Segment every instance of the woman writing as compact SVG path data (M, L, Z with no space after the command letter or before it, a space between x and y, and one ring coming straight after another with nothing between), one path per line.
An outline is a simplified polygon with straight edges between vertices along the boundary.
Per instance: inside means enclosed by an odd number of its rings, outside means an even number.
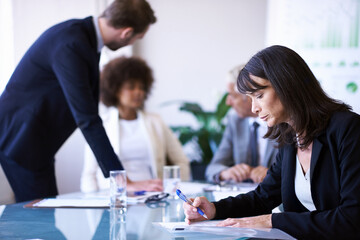
M269 170L263 182L254 191L211 203L204 197L196 198L193 205L202 208L210 219L225 219L218 226L278 228L297 238L310 239L360 239L360 116L350 111L350 106L328 97L303 59L292 50L282 46L272 46L261 51L251 58L239 75L237 83L239 91L248 95L252 101L252 111L267 123L268 131L265 137L276 140L280 148L275 162ZM204 220L190 205L184 204L186 219L188 223ZM272 209L283 203L284 212L271 214Z
M143 190L150 191L163 191L161 178L164 165L179 165L182 180L188 180L190 172L189 167L189 161L183 152L181 144L171 131L164 123L158 115L144 111L144 103L151 90L153 82L152 71L144 61L138 58L132 57L133 58L120 57L109 62L104 68L101 74L100 89L101 102L109 108L103 110L101 115L104 127L108 135L115 152L118 156L127 173L128 180L127 187L129 191ZM104 178L93 154L88 146L86 145L84 166L81 181L81 191L86 192L95 191L109 187L109 180Z

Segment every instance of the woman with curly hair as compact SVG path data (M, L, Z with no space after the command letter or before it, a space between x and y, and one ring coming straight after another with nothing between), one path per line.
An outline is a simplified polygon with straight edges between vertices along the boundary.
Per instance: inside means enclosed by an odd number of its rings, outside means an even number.
M153 191L162 191L163 189L161 178L164 165L180 165L181 179L188 180L190 172L189 167L189 161L183 152L181 144L169 128L162 120L159 115L144 111L144 104L151 90L154 81L151 70L144 60L134 57L120 57L109 62L104 68L101 74L100 87L100 95L101 101L107 108L104 107L101 115L105 129L116 154L118 154L119 158L127 173L128 180L127 187L130 191L142 190ZM96 191L100 189L109 188L109 180L104 178L93 154L88 146L86 146L84 167L81 179L81 191L86 192Z

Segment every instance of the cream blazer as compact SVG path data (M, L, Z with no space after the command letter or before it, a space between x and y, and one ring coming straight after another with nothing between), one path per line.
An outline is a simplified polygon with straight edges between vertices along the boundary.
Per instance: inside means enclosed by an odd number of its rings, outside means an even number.
M137 116L140 120L141 127L144 127L146 133L144 137L148 138L148 142L152 153L150 158L153 174L157 178L162 178L163 166L166 165L180 165L181 180L189 180L190 174L189 160L184 153L180 142L166 124L162 121L161 117L157 114L139 111ZM93 153L87 143L85 147L84 164L81 179L81 185L80 187L82 192L90 192L99 190L109 188L109 180L104 177ZM113 107L105 110L101 113L104 127L116 154L119 156L120 127L119 126L118 110Z

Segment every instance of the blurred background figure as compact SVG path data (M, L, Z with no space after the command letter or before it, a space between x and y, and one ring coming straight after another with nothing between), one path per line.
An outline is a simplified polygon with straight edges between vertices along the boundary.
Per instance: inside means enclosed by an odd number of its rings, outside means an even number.
M258 183L262 181L265 176L268 169L275 159L277 151L275 148L275 142L262 138L267 131L267 127L265 123L259 120L251 110L251 101L246 95L239 93L236 89L235 82L238 74L243 67L243 65L234 68L229 72L228 94L226 103L233 108L229 113L227 119L227 125L222 138L220 145L206 171L206 177L208 181L215 182L227 181L240 182L247 180Z
M128 190L133 191L139 190L156 191L162 191L162 171L164 165L179 165L182 180L188 180L190 172L189 167L189 161L182 149L181 144L169 128L157 114L151 113L144 111L144 104L151 90L154 81L152 71L146 63L142 59L133 57L129 58L125 57L120 57L109 62L104 68L101 74L100 87L100 97L102 102L105 106L101 105L101 115L105 129L108 135L115 152L119 157L124 168L127 172L128 182ZM96 191L102 189L109 188L109 179L104 178L96 160L89 146L85 146L85 153L84 166L81 179L81 191L86 192Z

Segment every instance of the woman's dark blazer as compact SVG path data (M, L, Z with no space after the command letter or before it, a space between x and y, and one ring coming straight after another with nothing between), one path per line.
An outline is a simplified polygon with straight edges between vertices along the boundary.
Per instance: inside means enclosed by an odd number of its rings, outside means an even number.
M272 214L272 226L282 230L299 239L360 239L360 116L351 112L339 112L334 114L325 130L314 139L313 144L310 169L311 183L311 192L314 204L317 210L310 212L299 202L295 194L294 183L296 164L296 149L294 145L288 145L280 149L275 163L273 164L263 182L252 192L221 200L215 203L216 209L216 218L221 219L231 217L239 217L259 215L270 213L273 208L283 202L284 212Z
M5 90L0 98L0 162L15 194L17 202L57 194L54 169L54 157L56 153L78 126L94 152L105 176L109 176L109 171L115 169L122 169L121 164L113 150L98 115L99 83L99 54L97 50L97 41L92 16L84 19L74 19L55 25L43 33L27 51L16 68Z

